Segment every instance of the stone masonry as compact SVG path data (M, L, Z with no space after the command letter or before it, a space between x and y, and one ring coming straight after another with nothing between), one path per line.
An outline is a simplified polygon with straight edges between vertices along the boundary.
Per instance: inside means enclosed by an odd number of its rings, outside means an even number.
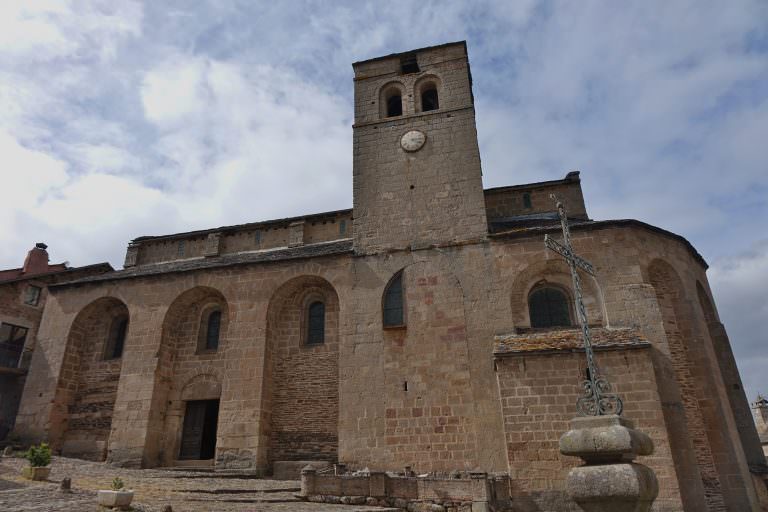
M129 242L124 269L50 286L15 429L26 440L48 439L56 451L138 468L200 464L270 473L278 462L345 463L350 470L399 471L410 465L416 473L484 472L508 474L515 510L575 510L565 491L566 472L577 461L559 455L557 442L573 416L584 368L568 267L544 247L544 234L560 235L550 192L558 194L569 210L574 249L596 267L596 277L583 276L586 311L597 340L599 364L625 402L627 416L651 438L656 451L638 461L654 470L660 486L655 511L759 510L766 494L759 477L766 466L729 345L707 281L707 263L683 237L635 220L591 220L585 206L579 172L569 172L563 179L483 190L467 46L459 42L354 63L353 209L162 236L142 236ZM532 294L543 288L558 296L571 321L542 327L532 321ZM124 315L129 319L124 351L118 360L104 360L109 322ZM180 461L181 447L200 442L215 443L213 459ZM403 325L385 325L384 306L402 309ZM427 111L420 95L430 89L439 95L439 108ZM388 106L398 100L403 113L388 117ZM390 288L396 275L402 275L401 287Z

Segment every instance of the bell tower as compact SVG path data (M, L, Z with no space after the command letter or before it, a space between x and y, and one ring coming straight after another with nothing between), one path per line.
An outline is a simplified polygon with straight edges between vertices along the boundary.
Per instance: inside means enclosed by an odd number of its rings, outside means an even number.
M353 130L354 245L357 252L363 254L402 249L414 249L480 240L488 235L471 79L466 44L462 41L353 63L355 91L355 122Z

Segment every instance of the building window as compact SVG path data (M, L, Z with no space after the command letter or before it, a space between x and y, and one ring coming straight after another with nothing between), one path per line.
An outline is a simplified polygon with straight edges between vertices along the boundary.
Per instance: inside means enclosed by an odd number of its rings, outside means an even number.
M384 293L383 304L383 327L400 327L405 325L403 292L402 277L403 273L401 270L391 279Z
M177 255L182 258L185 254L185 242L186 241L182 240L178 242L177 251Z
M395 93L387 97L386 102L387 113L386 117L393 117L402 115L402 98L399 93Z
M324 343L325 327L325 303L318 301L310 303L307 313L307 331L306 344L309 345L320 344Z
M261 243L262 234L260 230L256 230L254 234L254 241L256 246L259 247L260 247Z
M127 316L119 316L112 320L105 349L105 360L121 358L123 352L126 334L127 334L128 320Z
M418 65L417 58L415 53L409 53L401 56L401 72L404 74L419 73L420 69Z
M2 322L0 325L0 367L13 368L18 368L20 359L24 346L28 330L27 328Z
M341 220L339 225L339 229L340 235L342 235L346 234L346 220Z
M217 350L219 342L221 323L221 310L214 310L209 313L206 322L205 341L204 350Z
M438 94L437 90L434 84L429 84L426 89L422 91L421 95L421 99L422 111L425 112L439 109L439 105Z
M523 196L523 202L524 208L528 209L532 209L532 204L531 197L530 193L524 193Z
M38 305L41 293L41 287L35 286L30 284L26 289L24 303L28 305L36 306Z
M543 287L535 290L529 295L529 310L531 327L536 328L542 328L566 326L572 325L568 297L560 290L553 287Z

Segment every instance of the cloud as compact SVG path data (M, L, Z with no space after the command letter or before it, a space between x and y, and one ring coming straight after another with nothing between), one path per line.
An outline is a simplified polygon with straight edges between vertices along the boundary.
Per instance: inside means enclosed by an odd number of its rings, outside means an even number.
M225 1L170 5L164 2L29 2L0 2L0 159L5 201L1 204L0 267L17 267L33 242L48 241L53 259L85 264L107 259L119 267L130 238L344 208L351 205L352 61L466 38L471 58L485 187L554 179L573 169L581 170L588 208L592 218L638 218L686 236L712 264L714 294L748 383L758 378L759 328L744 297L764 303L765 271L753 240L768 216L768 146L762 140L768 131L768 4L759 0L728 3L703 1L623 4L522 1L318 2L273 3Z
M764 327L768 312L768 238L756 242L745 252L716 261L709 270L710 282L718 303L718 309L721 321L726 325L733 350L738 362L744 385L750 400L754 400L757 393L768 394L768 387L763 377L765 369L768 364L767 340Z

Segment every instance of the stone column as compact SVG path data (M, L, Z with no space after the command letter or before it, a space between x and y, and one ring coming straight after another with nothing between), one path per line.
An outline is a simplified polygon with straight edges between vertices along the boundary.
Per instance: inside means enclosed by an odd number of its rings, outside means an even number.
M657 478L651 468L632 462L639 455L649 455L653 453L653 443L647 435L634 429L632 422L615 415L590 417L578 417L571 420L571 429L560 438L560 451L563 455L580 457L586 464L570 470L567 478L566 487L568 495L586 512L648 512L659 492Z

